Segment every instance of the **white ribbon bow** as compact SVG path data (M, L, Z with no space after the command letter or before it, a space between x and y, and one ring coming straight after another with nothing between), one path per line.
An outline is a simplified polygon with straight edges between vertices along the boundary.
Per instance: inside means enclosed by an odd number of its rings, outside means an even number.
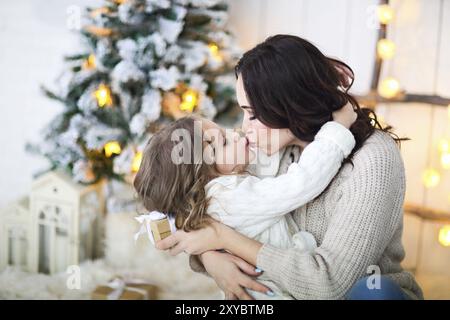
M153 211L148 214L140 215L134 218L141 224L139 231L134 235L135 243L139 237L143 234L147 233L147 235L149 239L154 246L155 242L151 229L150 222L163 219L167 217L165 214L158 211ZM171 232L173 234L176 230L175 221L173 217L168 217L169 224Z
M107 300L119 300L119 299L122 295L125 289L127 290L136 292L142 295L144 300L148 300L148 294L146 290L139 288L131 287L127 287L127 282L123 279L119 278L115 278L106 285L112 289L113 289L113 291L107 295ZM139 283L141 283L140 280Z

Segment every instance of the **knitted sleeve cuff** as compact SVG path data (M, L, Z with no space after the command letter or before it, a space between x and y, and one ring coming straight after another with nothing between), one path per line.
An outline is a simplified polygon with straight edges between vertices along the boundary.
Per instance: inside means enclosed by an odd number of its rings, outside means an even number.
M260 249L257 256L257 268L261 269L267 274L271 274L271 269L279 263L284 257L283 250L266 243Z
M321 139L326 139L336 144L343 152L345 157L349 155L353 149L355 145L355 139L352 133L345 127L339 123L334 121L331 121L324 124L316 135L314 140Z

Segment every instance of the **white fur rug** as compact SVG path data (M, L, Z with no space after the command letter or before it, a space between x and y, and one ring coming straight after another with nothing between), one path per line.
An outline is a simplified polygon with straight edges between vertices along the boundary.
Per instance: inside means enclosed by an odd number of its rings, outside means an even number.
M159 286L160 290L158 299L220 299L220 292L213 280L203 275L197 274L191 271L188 265L188 258L185 254L173 257L157 250L150 244L147 238L142 237L135 246L133 235L138 230L138 224L133 218L136 213L115 213L108 216L106 222L105 258L101 260L87 261L80 265L81 275L81 289L70 289L66 285L68 274L62 273L52 275L32 274L10 267L0 273L0 299L89 299L91 293L97 285L105 284L115 275L145 279Z

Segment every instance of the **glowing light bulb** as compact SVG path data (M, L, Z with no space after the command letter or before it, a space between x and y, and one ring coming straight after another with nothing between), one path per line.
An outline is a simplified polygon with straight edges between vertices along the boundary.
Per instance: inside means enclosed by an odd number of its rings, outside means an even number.
M440 180L440 175L438 171L436 169L432 168L429 168L425 170L423 174L423 182L426 188L433 188L437 186L439 184Z
M439 140L438 144L438 148L440 153L446 153L450 152L450 141L444 138L443 138Z
M137 172L139 170L142 160L142 152L138 151L139 152L136 152L132 162L132 172Z
M220 54L218 45L212 43L208 45L210 51L212 56L217 60L220 61L222 60L222 56Z
M382 59L387 60L385 59L390 59L394 56L395 52L395 45L391 40L385 39L380 39L377 44L377 50L378 56Z
M94 69L96 67L96 63L95 56L96 55L90 54L87 59L83 62L83 69L90 70L90 69Z
M95 90L94 95L97 100L97 102L99 107L110 106L112 105L112 101L111 92L109 88L105 85L104 84L100 84L100 85L96 91Z
M446 247L449 247L450 245L450 225L446 225L441 228L440 227L438 239L440 244Z
M450 153L445 153L441 155L441 164L444 169L450 169Z
M381 82L379 89L379 93L382 97L387 98L393 98L398 95L398 94L400 90L400 86L399 82L395 78L389 77L388 77Z
M182 97L182 101L180 105L180 109L184 111L192 112L195 107L197 103L198 98L197 95L198 95L197 92L191 89L189 89L183 93Z
M119 154L121 153L121 149L120 144L116 141L111 141L107 143L106 143L104 147L104 149L106 157L110 157L114 154Z
M385 25L390 23L393 20L394 16L394 12L391 6L385 4L383 5L379 5L378 8L377 13L380 23Z
M213 43L212 43L208 45L211 52L212 53L214 54L218 52L219 49L217 45Z

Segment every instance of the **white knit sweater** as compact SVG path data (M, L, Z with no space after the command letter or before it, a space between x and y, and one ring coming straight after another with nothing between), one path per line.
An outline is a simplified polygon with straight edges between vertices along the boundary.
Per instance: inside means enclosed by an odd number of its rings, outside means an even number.
M411 273L404 271L400 264L405 255L401 240L403 225L403 205L405 189L405 175L403 162L398 147L390 136L377 130L366 141L353 158L353 164L346 163L324 192L317 198L293 212L293 217L300 230L313 233L319 247L311 254L297 251L293 248L281 249L269 244L264 244L257 255L257 266L284 291L288 292L297 299L342 299L357 280L368 275L369 266L379 266L382 275L387 276L397 283L413 299L423 299L422 292ZM293 146L284 151L277 174L283 174L293 161L298 161L300 154L300 148ZM205 272L204 268L195 256L191 256L190 263L194 271Z

